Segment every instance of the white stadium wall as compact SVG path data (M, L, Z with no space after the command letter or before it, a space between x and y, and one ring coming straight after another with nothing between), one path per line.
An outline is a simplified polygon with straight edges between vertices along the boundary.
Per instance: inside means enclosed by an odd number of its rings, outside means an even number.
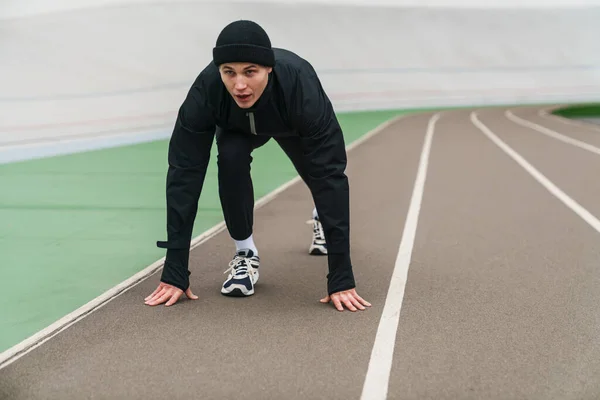
M488 8L528 8L583 7L600 5L600 0L261 0L260 3L293 4L357 5L375 7L440 7L463 8L467 7ZM99 7L110 5L128 5L146 3L157 3L151 0L27 0L0 0L0 19L28 16L51 12ZM243 3L243 0L220 0L219 3ZM203 3L216 2L213 0L188 0L188 2Z
M477 1L481 8L475 9L466 1L399 1L387 7L382 0L356 6L340 0L295 2L284 0L236 4L225 1L152 2L141 0L59 0L52 1L0 0L2 35L0 48L0 142L5 148L57 137L104 137L110 135L146 134L150 138L169 136L177 109L194 78L210 60L212 47L219 31L229 21L244 18L256 20L267 29L274 46L289 48L307 58L319 72L324 86L338 111L467 105L596 101L600 98L600 6L591 1Z

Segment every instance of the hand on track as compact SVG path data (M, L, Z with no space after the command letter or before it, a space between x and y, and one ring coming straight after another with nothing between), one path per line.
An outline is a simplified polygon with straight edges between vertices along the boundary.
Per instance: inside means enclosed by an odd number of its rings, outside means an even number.
M366 301L358 295L355 289L349 289L351 290L342 291L334 293L330 296L329 295L319 301L322 303L327 303L332 302L338 311L344 311L344 306L346 306L350 311L365 310L365 306L367 307L371 307L370 303Z
M145 298L145 305L155 306L166 302L165 306L170 306L176 303L184 293L182 290L174 286L161 282L155 291L151 294ZM196 300L199 298L191 292L191 288L188 288L185 292L185 294L189 299Z

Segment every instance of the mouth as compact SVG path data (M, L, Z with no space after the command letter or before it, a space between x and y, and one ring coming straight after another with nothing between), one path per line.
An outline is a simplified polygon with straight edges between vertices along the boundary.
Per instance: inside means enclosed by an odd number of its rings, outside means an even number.
M250 99L252 95L250 94L242 94L240 95L235 95L235 97L238 101L242 102L246 102Z

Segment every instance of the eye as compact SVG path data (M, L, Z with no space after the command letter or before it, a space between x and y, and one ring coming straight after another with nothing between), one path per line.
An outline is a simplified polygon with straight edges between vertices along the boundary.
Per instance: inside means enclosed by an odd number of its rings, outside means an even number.
M255 73L257 71L253 70L249 70L245 72L247 73L246 74L249 76Z

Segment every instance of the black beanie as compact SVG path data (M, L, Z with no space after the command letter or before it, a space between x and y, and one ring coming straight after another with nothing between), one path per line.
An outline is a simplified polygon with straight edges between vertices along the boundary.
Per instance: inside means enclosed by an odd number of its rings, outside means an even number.
M254 22L246 20L240 20L231 23L224 28L219 35L216 42L216 47L213 48L213 61L217 66L224 63L231 62L245 62L254 63L265 66L274 66L275 62L274 55L269 37L262 27Z

